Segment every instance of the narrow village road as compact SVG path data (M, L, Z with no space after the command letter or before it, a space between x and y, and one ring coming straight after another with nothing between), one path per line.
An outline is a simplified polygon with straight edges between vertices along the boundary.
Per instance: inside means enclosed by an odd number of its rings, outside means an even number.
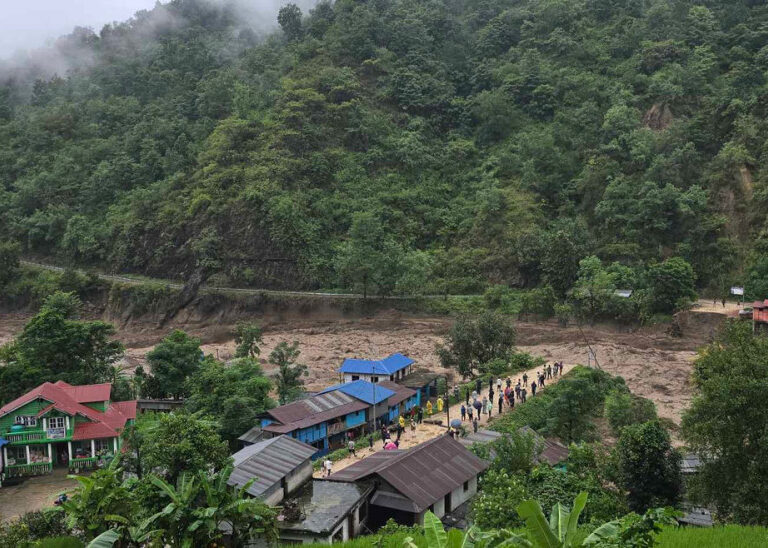
M443 426L425 423L418 425L414 433L407 426L400 439L400 449L407 449L446 433L448 422L446 417L450 416L450 421L460 417L461 402L450 407L449 414L445 410L441 413L433 413L432 419L443 419ZM367 448L357 451L357 456L351 456L333 463L332 473L341 470L359 460L367 457L383 449L381 441L375 441L373 449ZM479 423L480 428L485 427L497 417L498 405L495 403L490 420L486 414L482 414ZM530 382L542 368L539 367L520 372L512 378L514 386L518 378L522 378L523 373L527 373ZM576 364L569 364L563 363L563 375L571 370ZM552 384L556 383L562 376L557 376L547 381L544 390ZM487 381L482 388L481 398L488 395L488 386ZM314 471L314 478L321 478L324 474L322 469ZM504 415L515 410L505 405ZM471 423L464 421L465 426L471 431ZM532 397L529 389L528 398ZM499 396L495 393L494 400ZM496 385L493 389L496 393Z

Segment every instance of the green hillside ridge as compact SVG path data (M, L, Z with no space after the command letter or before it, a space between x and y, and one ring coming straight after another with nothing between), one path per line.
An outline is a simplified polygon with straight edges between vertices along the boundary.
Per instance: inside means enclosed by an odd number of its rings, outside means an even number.
M490 283L522 287L549 285L561 296L574 284L582 258L596 254L606 266L616 261L642 273L647 266L678 255L692 265L698 287L720 292L730 284L747 282L748 292L761 299L768 288L768 261L758 258L768 247L765 231L766 70L768 66L768 8L756 0L665 1L610 0L354 1L321 2L306 15L290 6L279 13L280 30L260 40L229 10L201 0L176 0L94 34L81 29L64 41L71 56L91 61L66 75L32 83L10 72L0 78L0 238L19 241L24 255L124 272L176 278L198 274L233 284L270 288L335 288L385 294L482 292Z

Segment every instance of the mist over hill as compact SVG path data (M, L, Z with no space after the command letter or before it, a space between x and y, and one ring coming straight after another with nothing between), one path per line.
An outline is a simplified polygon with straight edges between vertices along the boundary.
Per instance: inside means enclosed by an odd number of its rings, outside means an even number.
M25 254L64 263L182 278L196 272L233 284L289 288L369 286L380 293L476 292L492 284L524 286L548 285L563 295L577 279L580 260L593 254L632 284L653 264L678 255L693 266L698 287L718 288L746 279L768 279L765 230L766 72L768 61L768 8L756 1L529 0L437 1L342 0L280 9L276 4L175 0L98 31L80 29L56 43L55 52L4 63L0 75L0 237L19 242Z

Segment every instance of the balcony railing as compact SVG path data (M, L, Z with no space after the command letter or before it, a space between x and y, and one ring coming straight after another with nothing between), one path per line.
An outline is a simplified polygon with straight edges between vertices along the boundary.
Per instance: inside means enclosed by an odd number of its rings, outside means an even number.
M110 455L106 455L99 457L92 457L69 459L69 467L70 471L78 471L94 469L102 465L107 466L114 456Z
M52 463L48 462L42 463L22 464L12 465L8 465L5 470L5 475L10 478L32 476L48 474L52 472Z
M23 443L46 442L66 441L72 438L72 429L66 430L64 437L49 438L46 430L38 429L40 430L33 430L17 432L8 432L2 436L11 443Z
M342 432L346 429L346 424L343 422L337 422L339 423L334 423L327 426L327 435L330 436Z

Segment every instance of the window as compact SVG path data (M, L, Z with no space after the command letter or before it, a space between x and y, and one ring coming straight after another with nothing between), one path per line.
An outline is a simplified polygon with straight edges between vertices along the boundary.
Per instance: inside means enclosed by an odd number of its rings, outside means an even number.
M59 428L65 428L66 425L66 421L64 417L52 417L48 419L48 429Z
M463 484L463 491L466 492L469 490L469 481L465 481Z
M26 464L26 448L23 446L9 446L7 449L8 463L6 463L10 465L15 464Z
M388 380L393 381L395 380L394 375L390 375L390 379Z
M371 381L372 383L376 383L379 382L379 377L377 376L371 376Z
M37 417L33 416L23 416L15 416L14 420L14 424L17 425L29 426L33 426L33 427L37 425Z
M111 439L96 439L95 442L95 448L97 453L102 452L112 452L113 448L113 443Z
M368 515L368 507L367 502L363 502L359 509L359 513L358 520L361 524L362 523L367 519Z
M358 375L351 375L351 379L352 381L356 381L360 379L360 376Z

